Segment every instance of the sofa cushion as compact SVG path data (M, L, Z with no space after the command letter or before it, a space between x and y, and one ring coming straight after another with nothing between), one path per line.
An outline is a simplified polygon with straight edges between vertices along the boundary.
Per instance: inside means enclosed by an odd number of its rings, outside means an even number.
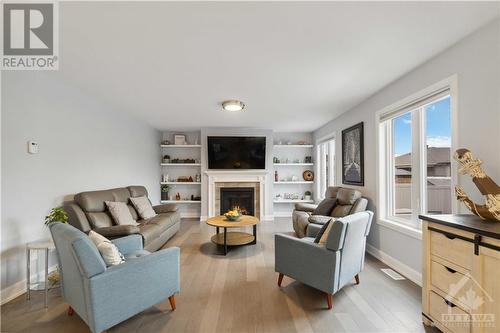
M113 220L109 212L88 212L90 213L86 213L86 216L89 221L89 222L92 227L92 229L113 226L114 224Z
M143 196L148 197L148 193L146 188L143 186L128 186L127 188L129 192L131 197L139 197Z
M130 259L139 258L150 254L152 252L150 252L146 250L138 250L127 254L124 256L126 261Z
M119 225L137 225L137 223L133 218L131 213L127 206L124 202L119 202L105 201L105 203L109 210L114 221Z
M103 212L107 209L103 201L108 201L123 202L128 203L129 198L130 194L129 190L125 188L115 188L115 189L96 191L82 192L76 195L74 199L77 204L86 212Z
M315 224L323 225L330 221L333 218L329 216L317 215L311 215L308 219L309 222Z
M357 199L361 198L361 192L357 190L345 188L340 188L337 193L337 204L340 205L353 205L356 201Z
M156 216L146 220L143 220L142 224L143 223L156 225L156 226L160 227L162 232L167 229L173 225L178 221L174 218L175 212L171 212L169 213L164 213L156 215Z
M146 196L143 196L139 197L131 197L130 200L134 206L138 213L142 220L143 219L149 219L154 217L157 215L153 209L153 208L149 200Z
M343 217L349 215L350 212L352 208L352 205L337 205L333 210L331 213L331 216L334 217Z
M326 199L322 200L312 214L314 215L318 215L329 216L334 208L336 204L336 199L334 198L324 198Z
M136 225L114 225L109 227L95 228L94 231L105 237L121 237L129 235L136 234L140 233L140 228Z

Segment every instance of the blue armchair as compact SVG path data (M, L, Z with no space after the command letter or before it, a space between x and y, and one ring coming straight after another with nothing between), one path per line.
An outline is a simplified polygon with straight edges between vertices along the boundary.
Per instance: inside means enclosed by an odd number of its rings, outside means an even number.
M75 312L86 322L92 332L102 332L148 308L169 298L172 310L175 310L175 299L174 295L180 291L179 248L174 247L151 253L143 249L142 236L134 235L112 240L126 259L125 263L115 266L107 267L96 247L86 234L70 225L57 222L50 225L50 230L56 247L62 279L62 296L70 306L67 314L71 315Z
M275 234L275 271L279 273L278 284L280 286L285 275L326 293L328 308L332 308L333 299L332 295L354 279L359 284L359 272L363 270L366 242L366 238L369 232L373 215L372 211L363 211L335 220L325 245L314 243L314 238L321 229L321 225L309 224L306 237L302 238L281 234Z

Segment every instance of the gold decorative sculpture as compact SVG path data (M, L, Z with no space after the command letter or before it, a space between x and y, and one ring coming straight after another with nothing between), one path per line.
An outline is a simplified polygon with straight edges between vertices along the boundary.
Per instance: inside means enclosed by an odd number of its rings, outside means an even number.
M474 203L467 195L462 188L455 186L455 192L458 200L464 203L465 205L470 211L484 220L496 220L500 221L500 188L481 168L482 160L473 158L472 153L466 149L458 149L453 158L461 165L458 171L460 174L472 176L471 177L474 183L481 193L485 198L485 203L481 205Z

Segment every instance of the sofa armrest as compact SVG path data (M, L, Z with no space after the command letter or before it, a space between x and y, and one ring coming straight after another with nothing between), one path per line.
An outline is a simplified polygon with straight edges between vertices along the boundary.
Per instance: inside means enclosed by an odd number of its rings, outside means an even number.
M308 219L309 222L312 223L316 224L323 225L332 219L333 218L329 216L315 215L311 215Z
M134 225L113 225L115 226L97 228L92 230L98 233L105 237L118 237L131 235L140 233L140 230L138 226Z
M275 234L275 271L281 273L325 292L334 293L334 288L338 282L338 276L340 260L340 252L328 250L325 246L320 245L304 238L298 238L283 234Z
M315 238L323 226L323 225L311 223L307 226L306 233L306 237L311 237Z
M90 224L85 214L78 204L77 205L74 201L70 201L63 204L63 209L68 215L69 221L68 219L69 224L82 231L87 232L91 230Z
M170 212L175 212L178 210L177 205L173 204L164 204L160 205L157 205L153 206L154 211L158 214Z
M317 207L317 205L308 203L296 203L295 206L295 210L300 211L309 212L313 212Z
M130 235L125 237L117 238L112 240L112 243L117 246L118 250L123 254L125 255L137 251L143 250L143 243L142 236L140 235L134 234L136 235Z

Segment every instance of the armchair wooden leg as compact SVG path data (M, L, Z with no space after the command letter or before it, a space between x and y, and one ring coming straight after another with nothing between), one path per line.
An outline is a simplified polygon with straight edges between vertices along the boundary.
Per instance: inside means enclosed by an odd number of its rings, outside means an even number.
M326 294L328 307L329 310L332 309L333 305L333 295L332 295L328 293Z
M281 287L282 282L284 275L280 273L279 272L278 281L278 286Z
M359 285L360 281L359 278L359 274L356 274L355 277L356 285Z
M173 311L177 309L176 308L175 295L173 295L168 298L172 309Z
M67 311L68 316L73 316L74 312L74 310L70 305L68 308L68 313Z

